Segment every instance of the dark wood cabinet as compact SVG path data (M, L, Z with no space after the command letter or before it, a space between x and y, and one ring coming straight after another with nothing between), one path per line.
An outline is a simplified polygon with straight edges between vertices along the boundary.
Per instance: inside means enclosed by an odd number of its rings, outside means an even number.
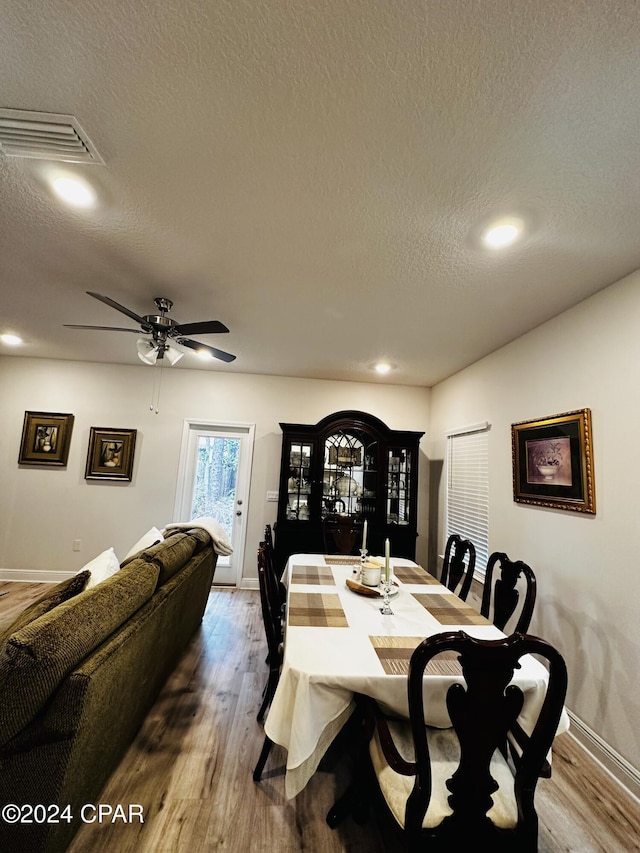
M323 524L328 517L351 517L355 524L362 524L366 518L368 530L367 545L370 554L384 554L384 540L389 537L392 555L415 559L417 528L418 444L424 432L391 430L375 416L357 411L342 411L327 416L315 425L281 423L283 437L275 547L278 565L282 568L290 554L304 552L324 553Z

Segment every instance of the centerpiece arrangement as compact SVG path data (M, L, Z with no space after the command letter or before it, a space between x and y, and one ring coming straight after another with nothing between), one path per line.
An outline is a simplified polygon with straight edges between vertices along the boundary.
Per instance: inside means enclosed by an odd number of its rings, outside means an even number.
M363 533L362 546L360 550L360 564L355 564L353 568L353 580L347 580L347 586L353 591L363 595L377 596L384 595L383 607L379 609L385 615L391 615L393 612L390 607L389 603L392 587L390 563L390 542L388 538L385 542L385 551L384 564L378 558L368 558L367 541L368 523L365 519L363 526Z

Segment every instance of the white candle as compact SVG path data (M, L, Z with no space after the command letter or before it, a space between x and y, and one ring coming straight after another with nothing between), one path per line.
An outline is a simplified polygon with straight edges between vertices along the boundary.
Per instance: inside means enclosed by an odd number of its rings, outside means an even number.
M363 551L366 550L367 533L368 523L366 519L365 519L363 527L363 531L362 548Z
M388 583L390 579L390 565L389 561L390 555L390 542L388 538L385 541L385 579Z

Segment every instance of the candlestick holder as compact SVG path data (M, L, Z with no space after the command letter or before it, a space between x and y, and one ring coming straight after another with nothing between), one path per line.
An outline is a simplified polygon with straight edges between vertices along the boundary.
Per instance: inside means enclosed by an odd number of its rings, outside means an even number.
M366 548L359 549L360 553L360 565L354 564L353 570L353 574L359 576L360 581L362 584L362 570L367 557L368 551Z
M390 606L390 601L389 601L391 586L391 580L390 576L383 581L383 588L384 592L383 605L380 609L381 614L386 615L393 615L393 612Z

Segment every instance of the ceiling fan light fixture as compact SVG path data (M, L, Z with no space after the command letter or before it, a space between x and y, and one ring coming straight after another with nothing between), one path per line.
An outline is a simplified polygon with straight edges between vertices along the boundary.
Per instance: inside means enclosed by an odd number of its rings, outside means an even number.
M168 361L171 366L174 366L183 356L185 354L176 348L168 345L164 352L164 356Z
M153 365L156 363L158 356L158 348L150 341L143 339L139 339L136 344L138 356L142 362L148 365Z

